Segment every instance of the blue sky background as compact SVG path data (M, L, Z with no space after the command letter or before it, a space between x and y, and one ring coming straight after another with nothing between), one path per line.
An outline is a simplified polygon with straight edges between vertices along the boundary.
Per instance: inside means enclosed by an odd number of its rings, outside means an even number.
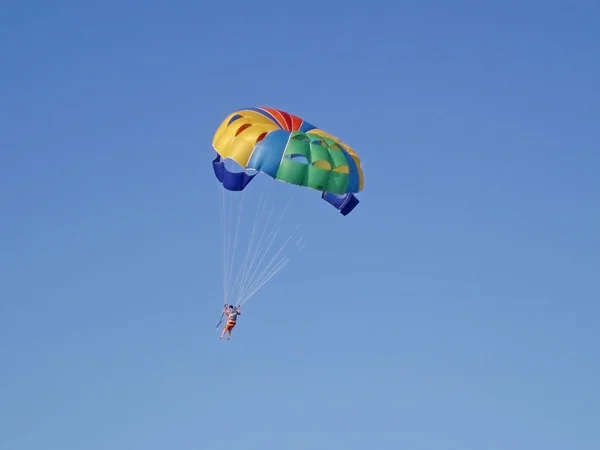
M600 447L600 149L600 3L589 1L442 1L341 3L177 2L3 0L0 9L0 450L310 449L511 450L592 450ZM298 213L318 225L305 251L248 304L231 342L218 341L215 327L222 299L218 192L210 164L212 135L222 119L236 108L260 104L272 105L299 115L342 138L362 154L367 182L358 208L345 219L310 192L298 196Z

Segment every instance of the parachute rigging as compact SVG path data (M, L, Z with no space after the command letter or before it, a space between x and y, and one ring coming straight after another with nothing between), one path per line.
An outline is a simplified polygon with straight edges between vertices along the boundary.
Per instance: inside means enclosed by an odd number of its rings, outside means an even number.
M288 200L282 211L276 211L279 202L271 200L272 193L267 190L260 193L255 211L249 211L246 190L239 194L221 189L221 219L223 266L222 270L224 299L224 304L241 305L250 299L288 264L292 257L292 252L304 249L303 236L299 234L301 230L299 222L291 231L286 225L287 232L283 233L281 224L293 202L293 198Z
M334 207L345 217L360 203L354 194L363 189L364 181L361 162L355 151L335 137L296 116L273 108L260 107L245 109L231 113L221 124L213 137L213 146L217 153L212 163L221 193L222 266L224 304L243 305L289 264L293 253L306 247L299 223L289 220L288 213L294 200L281 190L285 184L320 191L322 199ZM260 172L269 176L252 183L251 189L246 188ZM247 205L247 197L258 198L257 206ZM247 243L239 255L241 241ZM260 188L264 179L265 189Z

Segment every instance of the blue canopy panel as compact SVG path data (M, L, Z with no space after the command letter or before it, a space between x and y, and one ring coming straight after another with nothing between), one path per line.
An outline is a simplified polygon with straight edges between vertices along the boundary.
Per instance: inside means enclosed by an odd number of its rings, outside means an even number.
M326 201L339 210L341 214L345 216L349 214L359 203L358 199L353 193L348 193L340 195L326 192L322 192L321 198Z
M230 191L242 191L256 175L249 175L244 172L232 172L226 169L224 161L219 154L218 155L212 162L215 175L218 180L223 186L226 189Z

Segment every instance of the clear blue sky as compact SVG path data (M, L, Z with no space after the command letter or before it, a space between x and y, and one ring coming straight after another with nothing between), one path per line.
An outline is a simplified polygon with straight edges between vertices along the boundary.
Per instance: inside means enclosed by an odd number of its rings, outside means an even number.
M212 2L3 0L0 11L0 450L328 449L487 450L590 450L600 448L600 56L600 4L591 1L417 2L308 3ZM312 193L300 198L301 211L323 221L304 251L248 305L231 342L219 341L215 326L222 300L218 192L210 164L212 135L221 120L234 109L261 103L301 115L348 142L362 155L367 183L358 208L345 219ZM338 228L344 239L332 240L326 229Z

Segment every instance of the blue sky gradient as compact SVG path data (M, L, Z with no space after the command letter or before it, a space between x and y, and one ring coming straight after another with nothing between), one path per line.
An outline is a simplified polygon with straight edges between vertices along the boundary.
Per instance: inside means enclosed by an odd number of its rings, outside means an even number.
M593 450L600 448L600 145L600 3L589 1L420 2L310 3L115 1L104 2L4 0L0 7L0 450L326 449L489 450ZM264 103L296 114L342 138L361 154L367 182L358 208L345 219L309 191L299 194L295 214L313 226L306 249L247 305L231 342L219 341L215 327L222 300L219 196L212 170L211 136L225 115L238 108Z

